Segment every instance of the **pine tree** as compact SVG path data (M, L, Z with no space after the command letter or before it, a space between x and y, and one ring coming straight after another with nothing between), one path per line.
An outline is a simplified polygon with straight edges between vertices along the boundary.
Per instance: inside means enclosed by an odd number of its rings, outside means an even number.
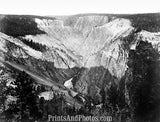
M7 98L7 83L5 79L0 79L0 89L1 89L1 92L0 92L0 109L2 109L2 111L5 111L5 102ZM1 108L2 107L2 108Z
M6 103L8 93L9 95L8 91L9 93L7 83L7 77L5 77L5 76L2 72L0 75L0 91L1 89L0 94L0 114L4 112L6 109Z
M139 45L137 46L135 51L132 51L132 55L129 56L129 60L133 60L130 62L132 62L129 66L132 70L133 78L132 82L129 85L129 92L131 103L134 113L134 117L137 122L154 121L156 122L159 121L160 109L160 85L160 78L159 74L160 70L159 53L154 49L150 43L146 42L140 41Z
M16 87L14 89L15 93L14 96L17 97L16 105L18 110L18 114L21 121L24 121L25 119L32 118L33 120L37 119L40 115L38 103L38 97L35 90L34 86L34 82L32 78L24 72L20 72L16 78L15 82L13 83Z

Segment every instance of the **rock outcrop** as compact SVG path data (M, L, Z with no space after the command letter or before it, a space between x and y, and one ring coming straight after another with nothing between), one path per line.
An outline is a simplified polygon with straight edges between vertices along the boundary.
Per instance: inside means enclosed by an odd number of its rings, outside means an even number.
M11 32L9 33L1 30L0 37L0 59L16 63L39 75L50 79L58 83L63 84L68 80L70 81L70 85L77 92L92 96L98 94L101 89L106 87L109 83L113 82L118 85L120 80L126 73L128 66L127 64L129 51L130 49L134 50L140 39L141 40L146 41L152 43L153 47L159 51L160 33L158 32L150 32L142 29L138 31L133 25L133 21L128 18L112 15L76 15L78 16L48 18L42 17L30 17L26 20L25 24L33 23L33 29L37 29L33 34L26 31L21 35L17 32L16 35ZM45 51L36 50L24 43L21 39L25 39L26 41L30 41L41 44L47 46ZM15 16L16 20L21 22L19 16ZM31 30L32 27L29 26Z

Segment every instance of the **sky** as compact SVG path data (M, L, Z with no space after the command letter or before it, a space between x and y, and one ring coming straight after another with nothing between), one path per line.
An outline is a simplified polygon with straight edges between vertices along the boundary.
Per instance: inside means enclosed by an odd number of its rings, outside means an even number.
M160 12L160 2L157 2L160 0L0 0L0 14L14 14L23 15L21 14L30 15L71 15L87 13L105 13L124 14L145 13L151 13Z

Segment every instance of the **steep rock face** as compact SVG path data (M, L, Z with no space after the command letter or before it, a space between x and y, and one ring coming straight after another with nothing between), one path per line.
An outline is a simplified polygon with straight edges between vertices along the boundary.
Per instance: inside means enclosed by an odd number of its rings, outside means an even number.
M44 52L37 51L28 46L21 42L21 40L8 36L2 33L1 32L0 41L1 44L0 55L1 60L3 60L11 62L15 64L19 65L25 69L26 69L43 77L47 77L51 79L56 82L58 82L62 84L67 80L71 78L73 75L77 73L77 69L76 68L70 69L58 69L54 67L54 63L52 62L45 61L42 57L43 57L42 54Z
M29 55L38 59L39 58L41 58L42 54L41 52L37 51L26 45L19 40L10 36L5 35L7 34L0 33L0 40L2 44L1 47L2 52L6 52L7 54L7 52L11 53L11 55L18 58L18 57L25 58L26 58L27 55ZM10 45L8 44L12 44L15 45L15 48Z
M99 93L101 89L105 89L106 85L112 82L118 84L120 80L125 74L127 71L128 54L130 49L135 49L138 44L140 39L152 43L153 47L159 50L160 33L152 33L148 31L142 30L137 32L134 30L138 29L132 26L133 23L128 19L123 18L114 16L96 15L89 15L83 16L62 17L48 18L32 17L31 21L34 20L34 27L39 33L27 33L20 35L19 33L20 38L14 38L3 33L0 33L0 58L22 65L29 70L39 75L50 79L59 83L63 84L67 81L69 81L71 87L73 82L73 89L78 92L89 95L94 97L95 95ZM20 39L24 39L45 45L48 48L44 51L38 51L26 44ZM133 38L126 38L132 35Z
M32 39L36 42L44 43L50 47L50 50L44 54L44 59L54 62L55 66L58 68L66 68L70 67L71 68L76 66L89 68L99 66L103 66L110 70L111 74L119 78L121 78L125 71L126 67L125 65L127 54L128 53L123 50L121 38L125 37L133 31L133 27L131 25L130 21L125 19L117 19L110 21L107 17L101 16L87 16L85 17L79 17L73 26L65 26L64 24L65 22L61 20L46 20L34 19L38 24L39 28L47 33L47 36L46 34L34 36L29 35L25 38Z
M96 95L100 94L100 92L101 90L106 88L109 84L114 83L118 84L118 79L116 77L112 76L112 74L106 69L102 66L98 67L93 67L89 69L87 68L82 68L78 75L75 76L72 81L73 83L74 89L79 92L90 96L94 99L95 95L98 94Z
M93 27L95 27L103 25L107 23L108 23L110 18L106 16L87 16L83 17L79 17L74 25L74 26L73 28L77 31L82 33L84 37L87 37L88 35L91 31Z
M46 45L50 48L42 55L43 59L54 63L54 67L62 69L69 69L75 67L80 67L79 71L80 75L79 74L75 74L77 78L75 83L75 78L71 81L74 82L74 90L75 90L84 94L90 94L90 96L93 91L91 87L91 86L95 87L96 93L101 89L104 84L108 84L110 82L118 82L116 78L120 79L124 75L127 68L126 61L127 63L128 52L124 48L124 43L125 43L122 39L130 34L135 29L131 25L130 21L126 19L116 18L110 18L106 16L84 16L75 18L73 24L66 24L66 20L57 19L53 20L40 19L36 18L34 22L37 22L38 28L47 33L48 34L36 35L37 36L29 35L25 36L26 39L31 39L35 42L38 42ZM97 82L101 82L101 85L97 86ZM108 80L103 80L106 76Z
M153 48L154 48L159 51L160 51L160 32L152 32L144 31L145 30L141 31L138 35L138 38L136 39L143 39L141 40L146 41L152 44Z

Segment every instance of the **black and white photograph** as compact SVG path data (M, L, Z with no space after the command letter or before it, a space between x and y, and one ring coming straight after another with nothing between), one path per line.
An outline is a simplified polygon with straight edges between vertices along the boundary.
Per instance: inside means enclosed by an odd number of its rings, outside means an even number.
M0 0L0 122L160 122L160 7L157 0L109 0L19 0Z

